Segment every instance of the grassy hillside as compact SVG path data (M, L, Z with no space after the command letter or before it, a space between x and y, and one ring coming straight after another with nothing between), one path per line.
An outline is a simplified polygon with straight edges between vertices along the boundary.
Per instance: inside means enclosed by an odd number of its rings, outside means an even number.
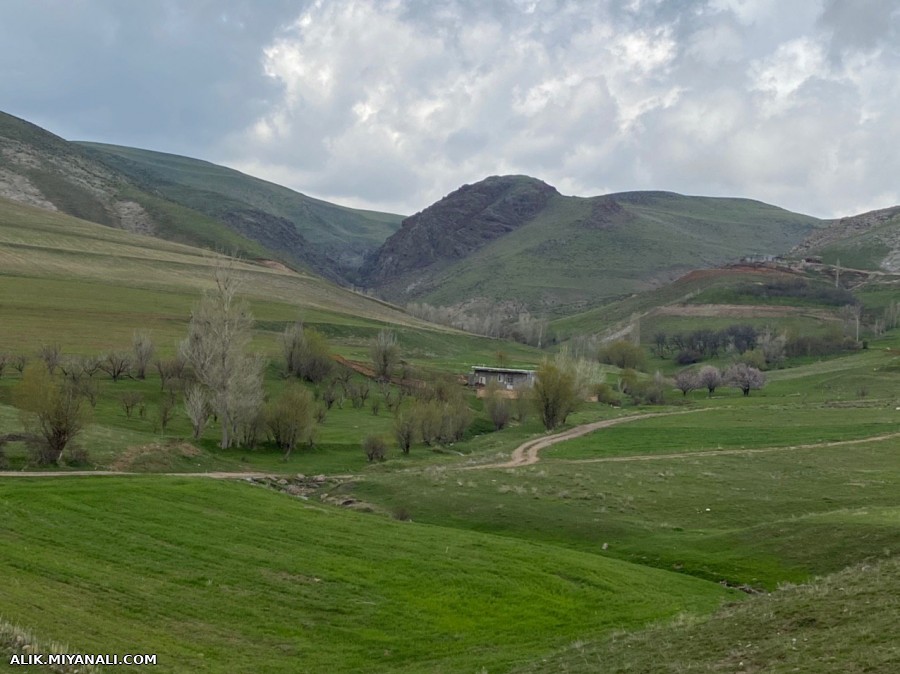
M234 251L248 257L271 258L309 269L335 280L345 281L361 263L364 255L379 245L399 226L400 216L352 209L334 205L211 163L173 155L107 145L69 142L19 118L0 112L0 197L72 215L86 220L215 250Z
M815 233L796 249L796 253L804 255L820 255L825 263L832 264L840 263L844 267L868 270L881 270L891 272L900 272L900 207L893 207L831 221L829 226Z
M251 239L262 243L269 249L303 262L330 278L345 279L352 275L362 262L364 256L378 246L396 230L401 219L399 215L352 209L311 198L287 188L209 162L158 152L103 144L82 142L76 144L97 160L124 175L141 189L221 223Z
M692 269L712 266L750 254L773 254L788 250L822 224L818 220L750 200L690 197L660 192L634 192L590 198L551 196L542 210L515 229L483 245L459 260L444 258L381 286L386 294L396 300L413 299L439 305L452 305L474 297L520 301L532 310L558 316L601 304L672 279ZM385 245L398 247L405 230L401 230ZM447 208L446 200L431 208Z
M786 587L771 595L728 606L705 618L684 617L633 633L622 632L598 642L578 642L560 653L515 670L519 673L566 672L572 674L592 674L599 671L620 673L661 674L672 672L812 672L838 674L869 672L889 673L896 671L900 658L900 633L896 616L900 608L900 559L894 558L873 564L858 565L803 585Z
M683 611L712 610L728 593L712 583L585 554L501 537L393 521L319 507L253 486L200 479L146 478L88 480L69 478L52 481L19 481L0 485L5 554L0 562L4 582L0 594L7 616L38 634L69 643L75 652L157 652L161 670L169 672L379 672L501 671L571 642L576 637L633 627Z
M171 351L176 340L183 338L190 309L202 290L210 286L217 256L197 248L114 229L5 200L0 200L0 302L4 311L0 340L0 350L33 352L41 343L58 342L74 354L128 347L134 328L150 329L161 349ZM274 353L277 349L276 338L286 325L300 318L326 332L344 355L367 359L368 340L387 324L396 330L407 357L441 368L466 370L473 360L487 363L498 348L504 348L512 358L536 359L531 350L465 334L418 320L387 304L334 285L318 277L243 261L237 267L243 276L243 289L257 320L258 342Z

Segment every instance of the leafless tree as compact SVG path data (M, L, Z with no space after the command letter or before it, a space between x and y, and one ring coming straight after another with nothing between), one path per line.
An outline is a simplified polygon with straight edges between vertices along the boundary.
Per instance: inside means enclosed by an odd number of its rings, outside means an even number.
M170 422L176 414L176 401L174 397L170 395L162 395L157 408L157 423L160 433L165 433Z
M721 386L723 384L722 373L718 368L709 365L704 367L699 371L698 378L699 386L706 388L708 391L708 397L711 398L717 387Z
M149 334L144 331L138 330L133 333L132 345L135 376L141 380L145 379L147 370L150 365L155 349L153 342Z
M53 374L62 362L62 354L60 344L45 344L40 347L38 354L39 358L44 361L49 372Z
M196 440L202 436L210 416L210 411L203 388L198 384L193 384L187 388L184 397L184 405L185 411L191 423L193 431L193 439Z
M766 379L765 374L756 368L743 363L737 363L728 368L724 376L725 381L729 384L741 389L744 396L748 396L751 389L761 389L765 384Z
M26 356L22 354L19 354L12 357L11 361L13 368L17 370L22 375L27 364L28 360Z
M862 314L862 304L848 304L843 307L841 311L841 315L844 320L845 329L849 328L852 329L855 327L855 338L856 342L859 342L860 325Z
M674 382L677 389L681 390L685 397L690 392L700 387L700 383L698 380L698 374L691 370L685 369L680 371L675 375Z
M131 418L133 409L142 403L144 398L140 392L132 391L124 392L120 397L120 401L127 418Z
M771 368L776 368L783 365L786 355L786 348L787 338L785 334L775 335L771 330L767 329L758 337L757 346L762 352L765 362L766 367Z
M131 366L131 356L126 352L110 352L103 357L100 363L100 369L107 373L114 382L118 382L121 378L129 373Z
M88 377L92 377L100 370L101 360L99 357L93 356L82 356L80 359L81 368Z
M170 381L183 378L186 368L186 363L184 358L180 354L173 358L165 360L156 360L155 365L160 378L161 390L165 390Z
M239 426L245 421L257 416L263 399L262 383L263 359L247 352L252 335L253 318L246 304L238 300L239 280L233 262L216 266L214 288L203 296L192 312L188 330L188 337L181 343L180 352L191 367L198 382L205 390L210 406L221 425L222 432L220 446L224 449L233 446Z
M370 349L370 353L376 378L378 381L388 381L400 359L400 353L394 333L387 330L381 330L373 340Z
M0 353L0 377L2 377L3 372L6 366L10 363L12 359L10 354L4 353Z

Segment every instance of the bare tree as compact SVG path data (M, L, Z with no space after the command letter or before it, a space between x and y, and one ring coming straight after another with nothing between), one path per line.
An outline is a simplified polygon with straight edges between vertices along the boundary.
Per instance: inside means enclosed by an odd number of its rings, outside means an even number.
M690 392L700 387L700 383L698 380L698 376L695 372L685 369L680 371L675 375L674 382L677 389L681 390L685 397Z
M180 352L191 367L198 382L205 390L211 407L221 425L222 432L220 446L224 449L233 446L238 428L244 420L257 415L262 401L262 372L264 363L261 358L247 352L252 335L253 318L246 304L237 300L239 280L232 262L216 266L214 289L205 293L192 312L188 330L188 337L181 343Z
M698 384L708 390L708 397L711 398L717 387L723 385L722 372L717 368L709 365L704 367L699 371L698 378Z
M93 356L82 356L80 359L81 368L86 375L91 378L100 370L101 360L99 357Z
M380 381L389 381L393 371L400 359L400 353L394 333L387 330L381 330L373 340L370 348L370 352L376 379Z
M124 393L120 397L120 401L127 418L131 418L134 408L143 403L143 394L135 391L129 391Z
M210 412L203 387L197 384L192 384L186 391L184 397L184 405L185 411L191 423L193 431L193 439L196 440L202 436L210 416Z
M763 355L765 362L766 368L776 368L783 365L786 355L786 348L787 338L785 334L776 335L769 329L767 329L759 336L757 344Z
M726 382L742 390L744 396L748 396L751 389L761 389L765 384L766 379L765 374L756 368L743 363L737 363L728 368L724 376Z
M165 390L170 381L180 379L184 377L186 366L185 358L179 353L175 358L164 360L156 360L155 365L159 375L161 386L161 390Z
M115 383L117 381L129 373L131 366L131 356L126 352L110 352L103 357L100 363L100 369L107 373Z
M11 361L13 368L17 370L22 375L27 364L28 360L26 356L22 354L19 354L12 357Z
M38 354L39 358L44 361L50 374L53 374L62 362L62 356L60 344L45 344L40 347Z
M843 307L841 312L845 325L845 329L855 326L855 341L859 342L860 325L862 314L862 304L848 304Z
M11 362L12 358L10 354L4 353L0 353L0 377L2 377L3 372L6 366Z
M136 377L141 380L145 379L147 370L150 365L155 349L153 342L149 334L144 331L135 331L133 334L132 344L134 368Z
M174 396L168 395L163 395L160 399L157 409L157 425L161 433L165 433L170 422L176 414L176 400Z

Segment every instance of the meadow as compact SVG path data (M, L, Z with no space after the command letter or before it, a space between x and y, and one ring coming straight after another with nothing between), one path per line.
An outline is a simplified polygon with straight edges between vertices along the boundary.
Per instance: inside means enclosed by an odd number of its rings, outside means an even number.
M534 465L497 469L521 443L547 435L535 414L495 432L480 399L466 393L474 421L460 442L401 453L391 440L384 462L367 462L359 443L367 435L391 436L394 416L384 407L374 415L371 402L385 395L375 384L364 408L333 406L318 429L315 446L297 448L288 461L267 442L256 449L218 449L214 427L194 443L183 412L163 432L154 417L162 395L159 376L115 382L98 373L99 396L90 424L78 441L90 452L87 464L62 469L134 471L130 476L0 477L0 627L17 624L43 643L62 642L73 652L156 652L164 672L321 671L350 672L656 671L895 671L897 555L900 545L900 387L900 331L881 336L866 335L869 348L819 359L795 359L768 374L766 387L746 397L733 387L682 394L667 387L664 405L611 407L585 401L559 431L597 420L637 416L633 420L542 449ZM129 349L134 329L150 330L160 355L170 356L185 333L191 307L210 282L215 257L190 248L11 205L0 216L0 351L35 356L40 344L57 343L70 355ZM547 352L427 324L385 304L305 275L245 261L238 264L256 323L252 346L270 357L265 390L274 397L284 388L278 341L283 328L299 318L326 334L334 354L365 363L371 338L387 325L397 334L404 359L424 377L463 374L476 362L537 365ZM0 434L22 429L13 401L20 374L9 366L0 378ZM286 480L272 489L241 480L160 473L263 472ZM297 474L330 476L316 494L286 494ZM21 442L4 447L12 471L33 468ZM147 414L127 416L120 401L126 391L143 395ZM671 361L650 357L648 370L671 372ZM873 305L891 300L889 290L870 289ZM608 365L601 370L614 386L621 371ZM657 411L684 413L639 418Z

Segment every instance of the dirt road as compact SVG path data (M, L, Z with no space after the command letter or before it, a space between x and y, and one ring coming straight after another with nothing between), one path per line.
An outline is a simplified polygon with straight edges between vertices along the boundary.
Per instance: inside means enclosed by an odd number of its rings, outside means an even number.
M524 443L515 449L510 459L505 462L465 467L468 470L506 468L514 468L532 465L538 462L540 450L561 442L582 436L595 431L617 425L650 418L668 416L688 414L712 410L717 408L701 408L701 409L673 412L642 414L622 417L595 422L578 426L563 432L548 436L544 436Z

